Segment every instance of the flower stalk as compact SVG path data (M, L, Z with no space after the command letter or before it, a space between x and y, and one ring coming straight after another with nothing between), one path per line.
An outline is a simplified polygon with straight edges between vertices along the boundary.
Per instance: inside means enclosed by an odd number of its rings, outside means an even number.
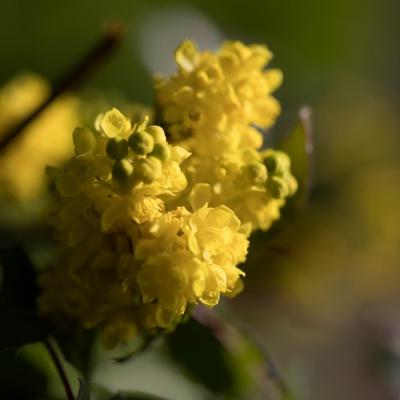
M64 388L67 399L68 400L74 400L74 396L64 368L55 348L50 338L47 338L44 342L46 348L53 362L62 383Z

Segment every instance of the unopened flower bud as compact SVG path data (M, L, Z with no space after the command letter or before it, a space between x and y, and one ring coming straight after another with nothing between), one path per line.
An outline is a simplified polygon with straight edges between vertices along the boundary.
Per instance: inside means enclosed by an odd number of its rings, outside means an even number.
M167 161L170 157L171 155L171 151L167 143L155 143L153 150L150 155L157 158L163 162Z
M75 149L75 153L78 155L82 155L94 150L96 147L96 139L93 133L89 128L81 127L77 127L73 132L73 141Z
M288 183L282 178L276 176L272 176L274 177L268 179L266 185L267 188L273 198L278 199L282 199L288 196L290 191Z
M125 159L120 159L122 160L117 160L114 165L112 171L113 177L120 181L123 181L130 177L133 173L133 167L131 163L127 160Z
M128 145L127 141L123 139L118 137L114 137L114 138L109 139L106 146L106 152L109 158L117 160L122 159L127 156L128 152Z
M145 155L151 153L153 149L154 145L154 140L152 136L148 133L145 131L139 131L141 132L136 132L129 137L129 145L133 151L135 153L139 155Z
M151 183L160 176L161 172L161 164L160 160L154 157L147 157L147 158L139 161L135 169L135 177L139 180L147 184Z
M270 150L267 154L263 161L267 169L270 176L275 175L279 176L283 176L290 168L290 161L287 155L280 151Z
M263 185L267 179L267 170L266 166L261 163L257 162L253 162L253 163L248 164L243 167L242 170L243 175L247 183L251 185Z
M166 141L166 136L164 131L162 127L155 125L150 125L152 126L148 126L145 130L149 135L151 135L155 143L165 143Z

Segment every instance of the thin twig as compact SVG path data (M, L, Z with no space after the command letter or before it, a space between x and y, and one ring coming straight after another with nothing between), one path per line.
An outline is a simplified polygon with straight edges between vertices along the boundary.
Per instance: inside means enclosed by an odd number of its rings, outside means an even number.
M303 200L303 204L307 203L308 200L311 193L314 177L314 136L312 118L312 108L308 106L304 106L299 109L298 115L299 119L304 131L305 136L304 151L306 155L307 159L307 173L305 185L305 195Z
M56 351L55 348L52 343L51 339L47 338L44 342L49 354L53 361L59 376L61 380L66 394L67 400L74 400L74 396L65 371Z
M88 52L59 82L54 88L50 96L41 104L27 117L16 126L12 128L9 132L0 138L0 151L4 148L25 128L40 114L63 93L75 87L80 83L113 51L122 40L124 32L123 25L116 23L107 27L102 37Z

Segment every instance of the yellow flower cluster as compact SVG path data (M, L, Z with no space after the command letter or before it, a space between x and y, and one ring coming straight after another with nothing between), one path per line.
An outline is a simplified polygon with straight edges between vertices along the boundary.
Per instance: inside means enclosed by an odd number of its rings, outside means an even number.
M280 216L279 211L285 202L285 198L293 194L297 188L296 181L290 172L290 160L285 154L271 150L260 152L263 142L263 136L256 128L267 128L271 126L280 112L279 103L270 95L282 82L282 73L275 69L263 70L272 56L266 47L259 45L247 46L239 42L227 42L215 53L198 51L192 42L186 40L176 49L175 57L178 67L178 74L169 78L159 78L155 84L157 103L161 121L165 124L172 141L181 145L191 152L192 156L182 167L189 180L189 186L185 196L200 184L210 206L226 205L231 208L247 228L248 232L259 228L265 230Z
M0 157L0 194L21 201L32 200L42 193L47 183L43 171L47 164L58 164L68 158L73 150L70 138L70 133L79 122L77 110L77 100L70 96L65 96L52 104L15 139L2 153ZM0 88L0 136L6 134L6 132L25 118L49 96L50 88L46 81L34 74L21 74Z
M194 137L197 151L201 153L220 150L219 145L224 144L227 148L250 144L256 147L260 147L262 142L255 129L248 126L252 124L265 128L271 126L280 112L280 104L270 95L281 83L283 77L279 70L271 69L266 71L262 70L273 56L267 48L259 45L247 46L239 42L227 42L216 53L208 52L199 52L191 41L184 41L175 52L175 59L179 69L178 74L168 79L157 79L155 85L158 107L162 110L161 117L174 141Z
M73 134L75 154L63 168L47 168L56 194L48 214L61 245L60 264L42 274L39 280L43 290L39 300L40 313L61 323L71 319L86 328L100 327L105 346L111 347L122 341L127 341L139 332L173 327L180 319L190 304L201 303L211 306L217 304L220 294L233 294L238 290L240 277L244 273L236 266L245 259L248 243L239 220L231 210L223 206L211 208L194 192L191 209L173 205L177 195L186 188L187 182L180 165L190 154L181 147L168 145L163 128L153 125L147 127L147 120L133 123L117 110L113 109L96 118L95 129L77 128Z
M258 128L268 129L280 112L279 103L270 95L280 84L282 76L279 70L263 70L272 55L264 46L247 46L238 42L228 42L215 53L198 51L188 40L177 49L175 56L179 69L177 75L167 79L158 79L155 84L157 103L154 116L160 125L148 125L148 117L132 121L115 108L97 116L93 129L77 127L73 133L74 155L62 168L47 168L54 191L54 200L47 213L60 243L60 263L40 276L43 290L38 302L41 314L62 324L71 321L84 328L100 328L105 346L112 347L133 337L139 332L150 333L174 327L191 306L200 303L212 307L218 303L221 295L233 296L241 290L241 278L245 273L237 266L246 259L250 231L258 228L267 229L278 216L286 198L296 191L297 184L290 172L290 159L286 154L271 149L262 150L263 138Z

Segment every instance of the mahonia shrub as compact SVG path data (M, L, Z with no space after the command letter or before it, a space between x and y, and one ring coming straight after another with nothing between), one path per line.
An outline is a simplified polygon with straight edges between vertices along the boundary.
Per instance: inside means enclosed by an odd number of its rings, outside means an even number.
M280 112L279 103L270 95L281 83L282 74L277 70L263 71L272 54L262 45L247 46L238 42L228 42L215 53L198 51L192 42L185 41L174 54L179 68L177 74L168 78L158 78L155 82L156 99L155 118L157 124L149 125L149 118L129 119L115 108L97 116L93 129L77 127L72 134L75 154L61 168L47 167L54 194L47 215L60 245L58 263L40 275L41 294L38 300L40 314L65 329L75 326L86 329L99 328L105 346L110 347L130 340L138 334L154 334L163 329L172 329L195 304L202 304L212 307L218 304L221 295L234 296L241 290L244 273L239 266L246 258L249 234L256 229L268 229L277 218L286 198L295 192L297 184L290 172L290 159L286 154L270 149L262 149L263 137L258 128L269 128Z

